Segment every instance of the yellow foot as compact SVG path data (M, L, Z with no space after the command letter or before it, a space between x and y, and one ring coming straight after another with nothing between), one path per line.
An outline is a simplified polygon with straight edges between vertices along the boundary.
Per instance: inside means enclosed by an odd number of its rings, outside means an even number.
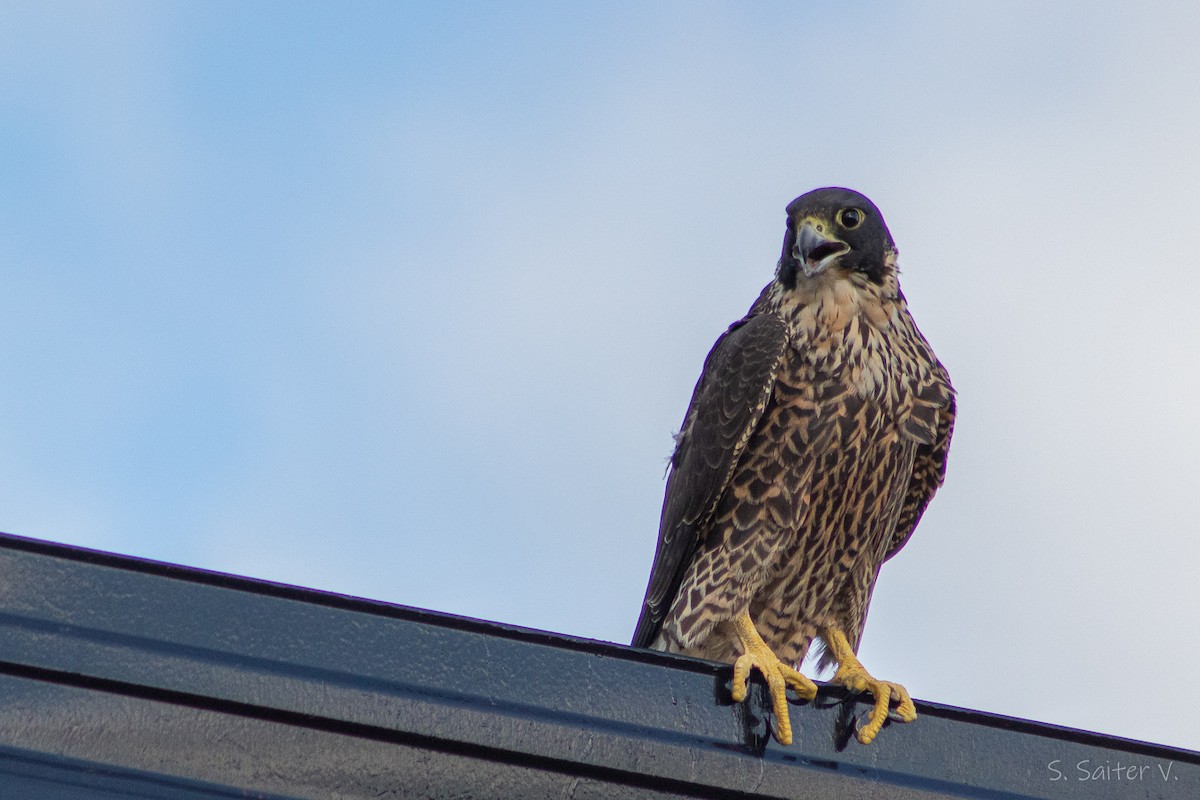
M776 735L781 744L789 745L793 742L785 688L792 686L802 700L812 700L817 695L817 688L815 684L796 670L780 661L760 637L747 611L735 619L735 629L744 652L735 662L731 689L732 699L736 702L742 702L747 694L747 680L752 668L757 668L767 680L777 726Z
M869 691L876 700L867 724L858 730L856 737L861 744L870 744L881 729L889 714L889 707L893 699L897 701L896 718L903 722L913 722L917 716L915 706L906 688L900 684L875 679L858 660L844 634L836 628L828 628L822 633L839 665L832 682L844 686L854 693Z

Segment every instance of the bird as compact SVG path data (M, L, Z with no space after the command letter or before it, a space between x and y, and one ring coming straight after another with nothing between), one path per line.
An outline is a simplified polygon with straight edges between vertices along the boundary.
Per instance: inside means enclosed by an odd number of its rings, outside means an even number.
M708 353L671 454L654 560L632 645L734 664L731 699L743 702L752 669L766 678L778 741L792 744L787 688L804 701L815 699L818 686L798 670L815 641L819 670L837 665L830 683L872 694L875 702L855 738L869 745L891 714L903 723L916 720L916 707L903 684L876 679L856 658L880 566L904 547L943 481L956 412L956 396L947 371L915 324L898 283L897 248L879 209L863 193L829 186L811 191L788 203L783 249L772 278L743 318L730 325Z

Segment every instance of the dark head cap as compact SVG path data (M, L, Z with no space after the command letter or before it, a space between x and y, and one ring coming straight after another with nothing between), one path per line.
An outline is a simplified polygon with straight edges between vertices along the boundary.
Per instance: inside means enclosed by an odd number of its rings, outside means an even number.
M794 288L801 276L810 279L829 269L860 273L876 284L882 284L888 272L894 269L895 246L890 233L877 207L864 195L849 189L831 187L811 191L793 200L787 207L787 229L778 270L779 281L787 288Z

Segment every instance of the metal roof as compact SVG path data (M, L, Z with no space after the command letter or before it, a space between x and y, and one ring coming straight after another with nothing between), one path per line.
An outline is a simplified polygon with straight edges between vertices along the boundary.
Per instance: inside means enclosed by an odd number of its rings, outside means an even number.
M746 705L730 702L728 666L600 642L197 570L0 534L0 798L373 798L705 797L710 798L1200 798L1200 753L918 701L920 717L913 725L888 725L875 743L863 748L851 736L853 720L867 705L827 686L815 702L791 707L796 744L783 748L768 735L764 686L757 682Z

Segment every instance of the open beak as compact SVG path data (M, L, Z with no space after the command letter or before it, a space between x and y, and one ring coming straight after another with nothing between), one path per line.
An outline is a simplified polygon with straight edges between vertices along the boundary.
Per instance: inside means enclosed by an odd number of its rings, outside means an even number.
M805 275L810 278L825 270L837 257L850 249L842 242L825 237L817 231L811 223L805 222L798 233L793 251L793 255L800 264Z

